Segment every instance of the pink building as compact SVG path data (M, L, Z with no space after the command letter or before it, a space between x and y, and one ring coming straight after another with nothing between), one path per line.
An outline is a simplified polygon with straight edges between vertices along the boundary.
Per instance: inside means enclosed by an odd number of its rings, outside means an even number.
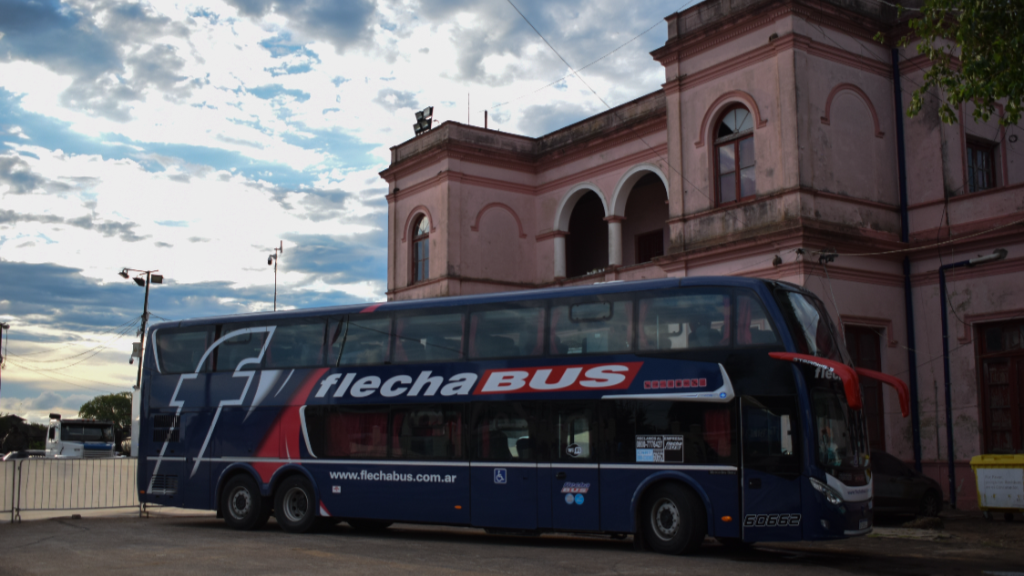
M914 417L902 419L895 392L867 384L864 396L873 445L921 466L945 487L947 452L939 268L1003 248L1009 255L1001 261L946 270L952 417L959 508L975 507L976 495L968 459L979 453L1024 452L1024 146L1024 129L972 121L971 106L961 111L959 125L942 125L932 97L915 119L902 114L929 63L913 49L894 50L871 39L879 29L894 38L905 31L885 4L847 0L711 0L667 18L668 42L651 54L666 70L661 90L537 139L450 122L393 148L391 166L380 175L389 183L388 298L407 299L669 276L738 275L783 279L816 291L842 322L850 351L860 364L900 376L917 389Z

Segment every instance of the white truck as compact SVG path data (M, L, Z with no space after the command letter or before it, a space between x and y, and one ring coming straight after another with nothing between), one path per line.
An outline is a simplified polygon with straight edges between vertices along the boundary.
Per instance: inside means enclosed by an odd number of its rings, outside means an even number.
M115 441L114 426L112 422L100 421L89 419L70 419L62 420L60 414L51 413L46 442L46 457L63 458L111 458L115 456Z

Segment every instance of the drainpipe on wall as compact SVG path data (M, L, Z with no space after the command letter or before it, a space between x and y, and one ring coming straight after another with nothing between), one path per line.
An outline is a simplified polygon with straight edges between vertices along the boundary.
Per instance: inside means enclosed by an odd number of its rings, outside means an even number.
M902 264L907 332L907 342L912 429L914 464L916 470L921 473L922 467L921 460L920 417L919 413L915 326L913 309L910 258L905 256ZM901 223L901 243L909 244L909 225L906 168L901 79L899 64L899 49L894 47L891 51L896 129Z

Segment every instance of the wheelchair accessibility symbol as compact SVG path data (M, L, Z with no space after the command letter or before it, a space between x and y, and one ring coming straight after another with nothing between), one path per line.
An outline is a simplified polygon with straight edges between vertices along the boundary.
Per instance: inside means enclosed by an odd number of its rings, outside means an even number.
M503 468L494 468L494 484L507 484L507 470Z

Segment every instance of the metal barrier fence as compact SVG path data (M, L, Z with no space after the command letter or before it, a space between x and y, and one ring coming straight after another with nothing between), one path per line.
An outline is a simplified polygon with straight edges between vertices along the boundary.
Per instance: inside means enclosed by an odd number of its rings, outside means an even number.
M35 511L102 509L140 507L136 486L137 458L73 459L44 459L40 458L4 462L0 463L0 498L0 512L10 513L12 523L20 520L20 512Z

